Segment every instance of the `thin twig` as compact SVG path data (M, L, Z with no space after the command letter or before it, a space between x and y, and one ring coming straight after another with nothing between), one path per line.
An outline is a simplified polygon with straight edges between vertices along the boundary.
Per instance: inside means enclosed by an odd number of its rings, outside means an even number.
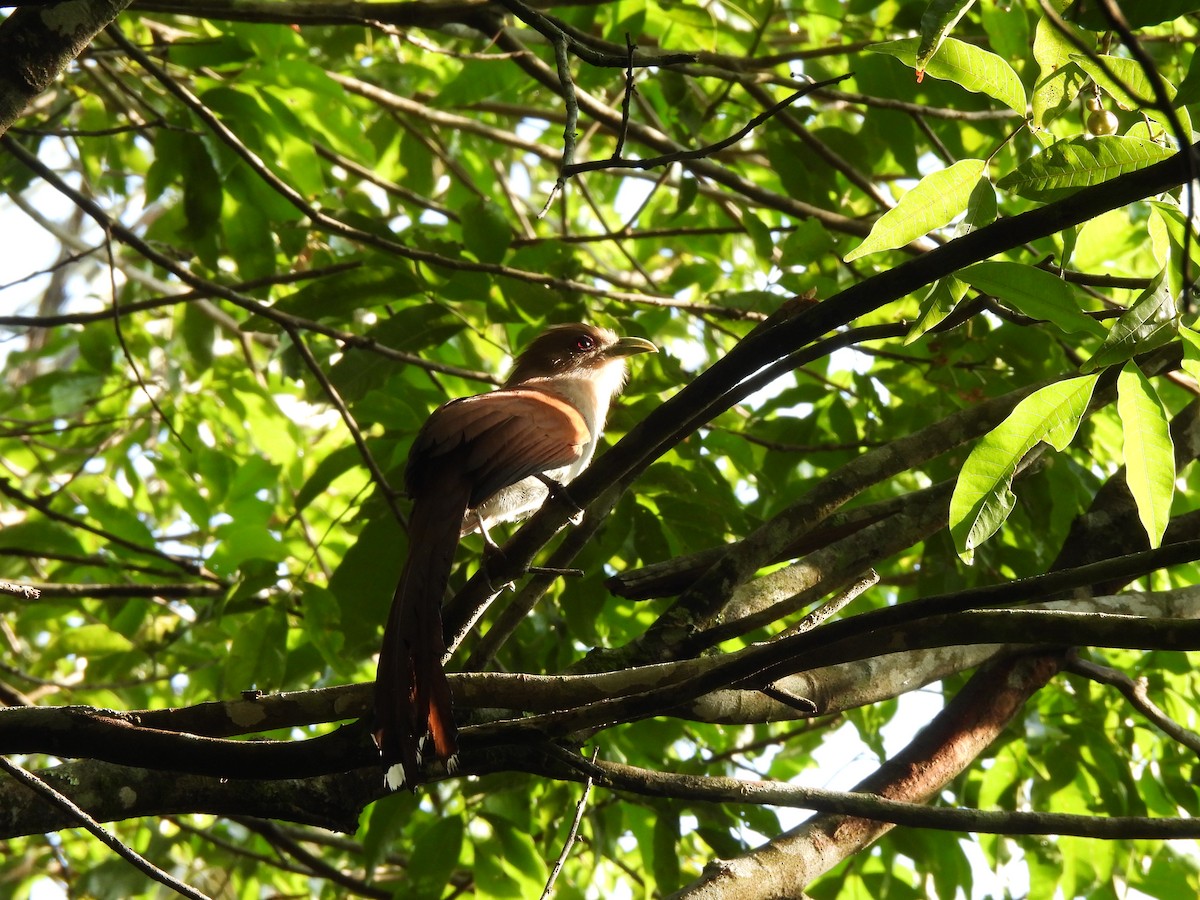
M32 773L0 755L0 768L51 803L67 812L78 820L79 824L112 850L144 874L182 896L198 900L211 900L208 896L195 888L175 878L146 859L109 832L70 799Z
M604 52L590 45L594 42L590 36L571 28L560 20L542 13L517 0L498 0L498 3L527 25L542 35L553 44L562 41L567 49L583 61L595 66L605 68L624 68L626 64L626 54ZM694 53L666 53L637 57L636 64L641 67L658 67L695 62L698 56Z
M648 169L655 168L675 162L704 159L736 143L779 112L816 89L838 83L850 77L849 73L831 79L806 85L752 119L747 125L720 141L695 149L686 149L646 159L609 159L584 162L562 167L562 176L566 178L585 172L616 168Z
M116 267L112 246L112 232L106 229L105 234L104 245L108 261L108 269L112 307L112 319L117 340L123 354L133 373L136 382L154 410L170 432L184 449L190 453L192 448L178 431L147 386L127 344L121 324L119 297L115 276Z
M584 788L577 806L574 818L565 841L563 848L550 874L540 900L548 900L553 891L553 886L563 867L576 840L578 829L585 811L586 805L594 783L590 773L585 781ZM593 750L591 762L595 763L598 753L598 747Z
M256 153L251 150L192 92L130 42L118 28L110 25L106 32L169 92L188 108L268 186L325 232L378 249L399 257L445 270L478 272L558 289L628 301L634 298L620 295L596 286L494 263L475 262L467 259L453 259L435 252L414 247L350 225L316 208L296 190L273 172ZM18 145L6 136L0 136L6 150ZM377 91L362 93L374 100L383 92ZM193 283L172 268L167 268L187 283ZM352 79L334 77L335 81L344 84Z
M370 473L373 480L378 487L395 518L402 528L407 529L407 520L396 502L396 493L390 486L382 470L374 459L358 426L344 401L308 347L299 331L294 327L285 325L284 327L305 364L315 377L332 404L337 409Z
M539 220L544 217L557 195L565 189L566 173L573 164L577 138L576 132L579 112L578 101L570 69L570 60L567 52L568 38L560 32L557 37L552 39L555 55L556 66L565 108L566 119L563 132L563 151L559 174L538 216Z
M612 159L620 159L627 135L631 108L632 97L636 90L633 74L633 59L637 46L632 40L630 35L626 32L626 40L628 55L625 89L622 101L621 123L618 132L616 146L612 155Z
M380 344L370 336L343 331L316 321L289 314L217 283L197 276L190 269L157 250L131 230L109 215L95 202L70 186L53 171L17 142L3 134L0 138L0 146L80 208L103 228L107 229L149 261L169 272L185 284L210 296L222 299L281 326L290 326L331 337L349 347L371 350L381 355L427 369L487 383L498 384L500 380L493 375L426 360L414 354L405 353ZM592 287L580 285L586 293L602 293Z
M1132 31L1119 6L1110 0L1098 0L1099 6L1106 20L1120 36L1122 42L1131 55L1139 64L1153 92L1155 101L1152 106L1164 114L1168 121L1176 141L1181 149L1188 147L1189 140L1157 68L1152 59ZM1186 154L1184 163L1188 168L1188 177L1184 187L1187 199L1186 222L1184 227L1183 246L1180 263L1182 285L1191 285L1191 247L1195 217L1195 162L1192 154ZM1185 291L1181 299L1185 304L1191 291Z
M1121 671L1083 659L1076 654L1072 654L1067 663L1068 670L1101 684L1106 684L1116 688L1138 711L1167 735L1195 753L1200 754L1200 735L1176 722L1154 703L1148 692L1148 684L1145 678L1133 679Z
M785 637L814 629L846 606L864 592L879 582L879 576L874 568L869 568L865 574L826 603L809 613L798 622L781 633L778 637Z
M156 547L143 545L92 525L78 518L58 512L51 508L47 500L29 495L14 486L5 478L0 478L0 493L24 505L36 510L48 518L88 532L102 538L111 544L122 546L139 553L156 557L190 573L216 583L222 583L220 579L204 568L203 563L170 554Z

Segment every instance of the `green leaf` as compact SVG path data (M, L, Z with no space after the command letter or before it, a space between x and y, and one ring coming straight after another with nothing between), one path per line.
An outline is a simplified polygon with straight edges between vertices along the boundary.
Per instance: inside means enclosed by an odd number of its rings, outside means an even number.
M960 237L995 221L998 211L997 201L994 188L987 179L980 179L973 189L968 202L966 214L954 231L954 237Z
M216 322L196 303L183 303L179 324L186 350L197 370L206 370L211 368L213 360L213 342L216 337Z
M1200 382L1200 334L1188 327L1180 327L1179 332L1182 339L1184 352L1183 369Z
M696 201L699 191L699 180L693 177L681 176L679 189L676 200L675 208L667 217L667 221L673 221L688 211Z
M329 275L310 281L294 293L277 301L275 309L303 318L315 320L347 317L359 309L381 306L418 293L423 287L409 263L403 261L373 257L361 266ZM249 318L242 327L247 331L274 331L278 327L268 319L257 315Z
M1111 96L1123 109L1139 109L1167 130L1171 128L1169 116L1151 106L1155 101L1154 89L1141 64L1133 59L1100 54L1095 60L1083 54L1073 53L1071 60L1090 76L1103 91ZM1179 108L1175 111L1184 130L1183 141L1190 142L1192 133L1190 119L1186 108ZM1160 79L1168 100L1173 101L1177 90L1170 84Z
M88 624L65 629L53 643L52 651L57 658L72 655L87 659L127 652L134 649L134 645L125 637L102 624Z
M1079 93L1087 83L1087 77L1078 66L1071 64L1054 70L1039 81L1034 88L1032 103L1032 122L1035 129L1046 128L1051 122L1074 109L1074 102Z
M436 821L420 835L413 846L411 858L407 869L409 889L406 895L421 900L438 900L445 892L451 875L458 864L462 849L464 834L463 821L457 816L450 816Z
M187 225L183 232L184 236L191 239L205 237L220 229L219 222L225 194L215 166L203 142L195 136L183 135L179 147L181 158L179 164L183 174L183 204Z
M360 828L360 837L363 843L364 852L363 856L368 868L373 870L393 848L403 833L406 825L411 823L417 810L418 801L416 796L406 791L401 791L383 796L364 811Z
M1070 443L1088 406L1098 375L1088 375L1048 385L1025 398L1001 424L977 443L963 465L951 500L949 522L956 548L963 560L970 563L975 549L999 529L1014 507L1016 498L1011 490L1012 479L1021 460L1039 443L1044 441L1061 451Z
M340 628L339 606L332 592L320 586L306 582L301 589L301 598L304 631L327 665L342 676L348 678L353 675L354 669L342 652L344 645L344 635Z
M917 71L923 71L928 63L954 26L973 4L975 0L932 0L920 19L920 40L915 59Z
M1174 489L1175 461L1167 416L1151 383L1131 360L1122 370L1117 381L1118 394L1117 409L1124 435L1123 446L1127 482L1136 502L1140 519L1153 549L1159 547L1169 519Z
M966 159L955 163L949 167L932 173L924 178L900 199L899 203L876 221L866 239L844 258L849 262L871 253L904 246L913 240L947 224L967 207L973 191L980 180L986 167L986 160Z
M1200 247L1195 237L1195 232L1188 223L1187 214L1174 199L1165 194L1162 200L1153 199L1148 201L1151 211L1149 230L1155 257L1166 269L1169 289L1173 296L1179 297L1192 288L1184 286L1182 261L1185 255L1185 242L1193 271L1200 259ZM1185 236L1190 229L1193 234L1188 241Z
M407 352L420 352L444 343L466 326L461 319L452 315L439 304L426 303L418 305L406 304L401 306L390 316L366 331L366 336L383 345ZM330 379L346 401L353 403L381 385L397 371L398 362L367 350L356 348L347 348L342 358L331 367Z
M278 689L282 684L286 658L287 620L283 610L268 606L255 613L236 630L224 664L223 681L225 694L230 695L249 689L257 689L266 691Z
M770 266L775 244L773 236L770 230L760 217L749 211L744 211L742 218L743 225L754 246L757 258L761 260L765 266Z
M485 896L521 898L540 895L548 873L545 864L528 834L519 831L506 821L494 815L484 815L493 830L493 840L491 844L498 852L476 854L476 876Z
M653 827L654 863L653 869L656 883L660 891L665 894L672 892L678 888L680 883L680 867L677 849L680 839L679 817L676 812L670 809L663 809L655 819Z
M1028 20L1025 6L1019 3L985 2L980 5L978 12L992 50L1007 60L1023 59L1028 53L1030 37Z
M1027 160L997 181L997 187L1028 198L1051 201L1071 195L1081 188L1102 183L1123 174L1146 167L1174 155L1173 151L1153 142L1137 138L1113 135L1090 138L1074 138L1055 142L1039 155Z
M462 212L462 232L465 246L482 262L497 263L503 259L515 235L503 209L494 200L477 198L466 206Z
M381 508L379 514L370 519L347 550L329 582L329 588L339 603L339 618L342 623L347 649L360 653L365 646L378 650L378 632L387 615L390 603L407 551L406 536L393 516Z
M313 500L322 495L335 479L364 462L361 451L351 442L325 455L317 465L296 496L294 503L294 512L298 514L304 510ZM377 442L368 441L368 448L379 447Z
M947 37L937 53L927 64L924 73L940 80L951 81L972 92L983 93L1000 101L1022 115L1026 113L1026 93L1017 74L1007 62L995 54L970 44ZM915 69L919 38L909 38L867 46L867 50L892 56Z
M1024 314L1036 319L1050 321L1066 334L1079 333L1103 336L1105 332L1102 326L1079 309L1075 293L1069 284L1049 272L1030 266L1001 261L985 261L968 267L958 272L956 276L978 290L1002 300Z
M1081 372L1086 373L1130 359L1135 355L1164 345L1175 338L1177 309L1165 276L1165 271L1160 271L1146 290L1142 292L1131 307L1116 320L1100 348L1081 367Z
M1087 83L1087 75L1069 59L1079 45L1093 47L1095 39L1069 24L1065 25L1070 34L1062 34L1060 24L1043 15L1036 25L1033 46L1033 56L1039 68L1040 76L1034 89L1032 104L1032 120L1035 136L1038 130L1047 127L1052 121L1073 109L1073 103L1079 92Z
M921 303L920 310L917 320L907 334L904 343L909 345L926 332L937 325L949 315L965 295L968 286L951 275L936 281Z

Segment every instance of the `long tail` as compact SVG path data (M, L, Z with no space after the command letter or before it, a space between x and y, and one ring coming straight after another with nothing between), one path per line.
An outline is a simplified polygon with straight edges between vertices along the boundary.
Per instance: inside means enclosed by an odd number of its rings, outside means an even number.
M388 785L394 789L405 785L414 791L419 779L426 736L432 738L433 756L454 768L457 752L457 731L452 712L450 688L441 663L445 652L441 613L441 606L470 492L465 484L440 484L416 497L409 524L409 553L390 608L377 670L375 694L375 736L387 774Z

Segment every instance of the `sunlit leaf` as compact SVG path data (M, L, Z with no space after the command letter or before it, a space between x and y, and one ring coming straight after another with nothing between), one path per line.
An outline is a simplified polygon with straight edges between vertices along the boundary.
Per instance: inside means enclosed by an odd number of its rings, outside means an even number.
M1117 408L1124 434L1123 451L1126 469L1126 480L1137 504L1138 512L1152 548L1159 547L1168 522L1174 490L1175 467L1173 447L1167 416L1153 386L1137 366L1130 362L1122 370L1118 378L1118 393Z
M1180 332L1183 342L1184 356L1183 367L1192 377L1200 381L1200 333L1190 328L1181 327Z
M1132 59L1107 55L1099 55L1094 59L1085 55L1076 53L1070 57L1104 92L1112 97L1125 109L1139 109L1169 131L1171 127L1169 116L1155 107L1158 101L1152 84L1141 63ZM1174 111L1184 129L1183 142L1190 142L1192 133L1189 114L1186 108L1180 107ZM1176 94L1175 88L1160 78L1160 83L1168 101L1173 101Z
M1174 151L1152 142L1136 138L1117 136L1102 136L1091 138L1074 138L1055 142L1041 154L1028 160L997 181L997 187L1029 198L1049 201L1067 196L1084 187L1100 183L1171 157Z
M1176 306L1163 271L1159 273L1125 313L1113 323L1103 344L1081 367L1081 371L1086 373L1127 360L1136 354L1149 351L1171 341L1176 333Z
M955 25L973 4L975 0L932 0L922 16L920 26L920 43L917 50L915 62L919 80L929 60L936 52Z
M1033 318L1052 322L1065 333L1100 335L1104 333L1103 327L1080 310L1075 292L1068 283L1048 272L1037 268L1003 261L987 261L972 265L960 271L956 277L972 286L1001 300Z
M951 501L949 521L956 548L963 560L970 563L976 548L994 534L1002 525L1014 508L1016 499L1011 489L1012 480L1021 461L1038 443L1044 441L1061 451L1071 442L1089 402L1098 376L1090 375L1059 382L1040 389L1024 399L1002 423L975 445L962 468Z
M937 280L922 300L918 317L905 338L905 343L911 343L945 319L954 309L967 291L968 285L951 276Z
M976 46L951 38L946 38L936 54L929 60L924 72L934 78L953 82L972 92L983 93L996 99L1023 115L1026 111L1026 95L1020 80L1010 65L997 55ZM910 67L915 68L919 38L910 38L868 46L868 50L893 56Z
M844 258L848 262L874 252L900 247L945 225L966 208L969 200L986 167L985 160L961 160L924 178L900 199L899 203L877 220L867 238Z
M282 610L267 608L254 613L235 633L227 656L223 661L223 676L227 695L235 695L246 690L256 689L265 691L279 689L286 664L287 621Z

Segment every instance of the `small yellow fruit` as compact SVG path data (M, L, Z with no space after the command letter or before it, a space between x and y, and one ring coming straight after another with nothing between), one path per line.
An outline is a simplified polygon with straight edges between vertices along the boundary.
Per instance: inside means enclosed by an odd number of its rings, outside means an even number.
M1116 133L1119 123L1115 114L1108 110L1098 109L1089 112L1086 121L1086 125L1089 133L1095 136L1111 135Z

